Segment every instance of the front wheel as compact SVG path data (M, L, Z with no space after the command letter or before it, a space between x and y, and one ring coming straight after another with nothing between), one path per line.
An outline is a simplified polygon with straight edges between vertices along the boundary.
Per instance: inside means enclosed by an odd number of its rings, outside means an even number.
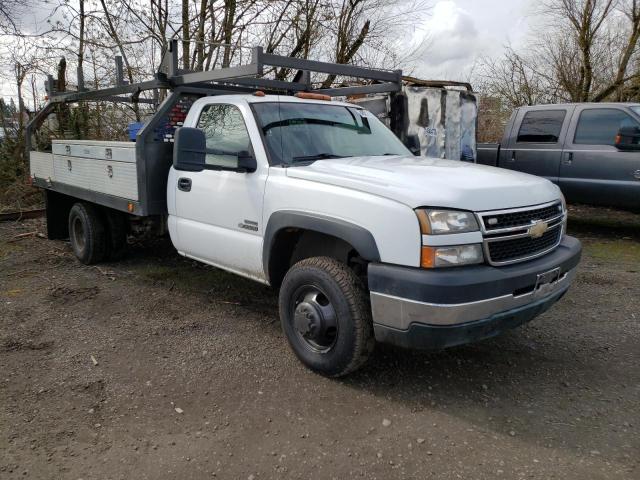
M359 279L352 270L342 263L329 257L314 257L297 262L287 273L280 288L279 305L282 327L292 348L299 359L309 368L322 374L333 377L343 376L354 371L364 364L373 349L375 343L373 335L371 314L366 290Z

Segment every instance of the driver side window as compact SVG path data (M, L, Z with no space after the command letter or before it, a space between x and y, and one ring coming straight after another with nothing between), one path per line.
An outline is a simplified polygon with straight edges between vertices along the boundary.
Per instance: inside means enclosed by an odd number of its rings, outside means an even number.
M203 130L205 134L207 151L205 164L210 166L234 169L238 167L238 156L248 155L251 150L250 138L241 111L233 105L218 104L205 106L198 121L197 127Z

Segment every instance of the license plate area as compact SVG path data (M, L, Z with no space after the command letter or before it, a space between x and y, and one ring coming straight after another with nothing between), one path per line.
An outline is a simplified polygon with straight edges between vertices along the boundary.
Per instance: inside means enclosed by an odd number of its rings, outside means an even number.
M548 271L537 275L536 284L534 290L534 297L542 297L546 295L552 291L560 278L560 267L556 268Z

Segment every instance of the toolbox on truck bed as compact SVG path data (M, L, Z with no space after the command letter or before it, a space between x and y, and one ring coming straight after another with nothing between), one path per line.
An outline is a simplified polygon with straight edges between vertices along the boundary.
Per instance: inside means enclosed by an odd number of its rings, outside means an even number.
M135 144L128 142L110 142L71 140L52 140L52 153L32 152L30 156L32 176L46 180L52 183L59 183L74 187L89 189L105 194L137 201L139 196L137 183L135 151Z
M184 88L176 88L159 107L156 114L151 117L137 133L135 142L83 140L52 140L52 152L30 151L30 174L35 185L116 209L141 216L166 214L166 184L168 171L172 163L173 139L176 129L180 126L193 102L205 94L184 92Z

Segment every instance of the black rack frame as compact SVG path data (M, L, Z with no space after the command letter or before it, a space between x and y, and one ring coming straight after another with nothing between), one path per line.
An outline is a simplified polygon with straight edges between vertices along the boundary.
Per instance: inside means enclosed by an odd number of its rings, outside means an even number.
M379 93L393 93L400 92L402 88L402 70L386 70L331 63L265 53L263 47L252 47L251 62L243 65L195 72L178 69L178 40L172 40L167 51L163 56L159 70L153 79L141 82L130 84L124 79L122 60L120 56L115 56L116 86L93 90L85 88L83 72L78 68L78 90L69 92L55 92L56 79L48 75L45 85L49 101L39 110L26 127L26 144L27 152L31 151L31 140L33 132L38 129L57 104L87 101L109 101L133 103L153 103L157 105L157 100L140 98L140 94L144 91L163 89L171 90L188 87L196 88L209 95L215 95L233 93L250 93L260 89L267 93L294 94L298 92L315 92L335 97ZM368 81L368 84L327 88L314 88L311 82L311 72L355 78ZM275 67L286 68L297 71L294 81L290 82L263 77L266 67Z

